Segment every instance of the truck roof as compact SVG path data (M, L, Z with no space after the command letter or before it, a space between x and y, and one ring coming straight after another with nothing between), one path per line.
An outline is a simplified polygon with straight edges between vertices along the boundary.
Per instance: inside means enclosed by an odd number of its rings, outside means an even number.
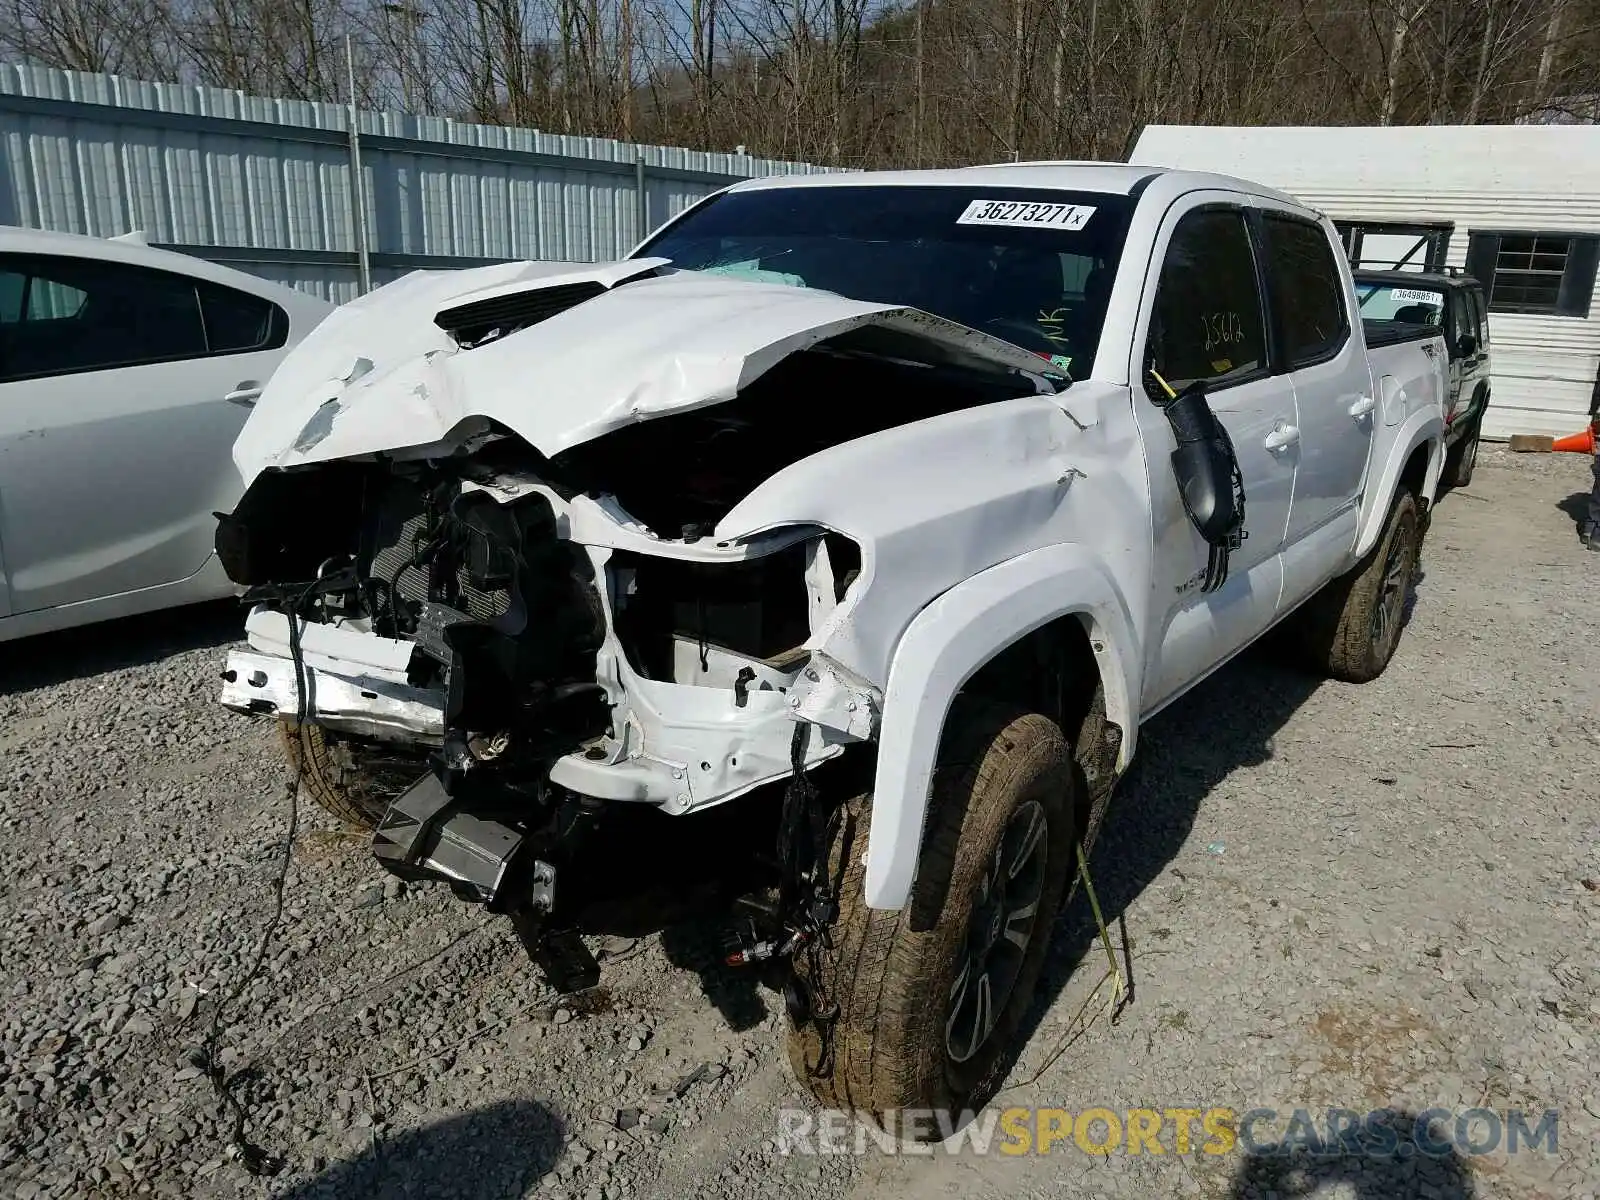
M1354 268L1352 274L1357 281L1408 286L1424 285L1441 289L1469 287L1482 287L1481 282L1471 275L1440 272Z
M1169 179L1181 191L1217 189L1270 198L1308 210L1305 203L1265 185L1220 174L1094 161L1038 161L994 164L943 169L850 172L764 177L733 184L728 191L744 191L796 187L842 188L868 186L999 186L1136 195L1156 179Z

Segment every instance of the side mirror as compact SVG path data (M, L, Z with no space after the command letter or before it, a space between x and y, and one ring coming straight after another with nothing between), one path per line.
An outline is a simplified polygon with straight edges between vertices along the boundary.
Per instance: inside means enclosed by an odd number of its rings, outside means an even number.
M1476 338L1470 334L1463 334L1457 341L1456 348L1458 357L1466 358L1475 355L1478 347Z
M1224 544L1241 526L1244 515L1234 486L1237 462L1228 436L1209 408L1202 386L1191 386L1163 407L1178 444L1170 457L1180 495L1191 522L1206 542L1213 545Z

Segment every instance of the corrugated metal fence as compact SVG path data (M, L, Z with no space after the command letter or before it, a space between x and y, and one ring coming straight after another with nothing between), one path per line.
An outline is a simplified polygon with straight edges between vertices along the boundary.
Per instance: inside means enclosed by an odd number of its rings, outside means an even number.
M348 110L342 105L260 98L218 88L144 82L13 64L0 67L0 223L105 236L141 229L150 240L344 302L359 291ZM366 242L375 285L418 267L458 267L511 259L597 261L623 256L651 229L698 198L739 178L818 171L809 165L391 113L360 112L358 126Z

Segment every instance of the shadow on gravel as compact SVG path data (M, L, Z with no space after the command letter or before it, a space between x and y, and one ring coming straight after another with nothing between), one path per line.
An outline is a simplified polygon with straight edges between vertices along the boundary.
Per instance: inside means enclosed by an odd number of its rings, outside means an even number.
M675 924L660 930L660 947L673 966L692 971L698 976L703 994L734 1032L743 1032L756 1027L766 1018L768 1009L757 972L749 968L727 966L724 961L727 950L724 938L729 923L721 918Z
M1587 523L1590 498L1590 492L1576 492L1557 502L1555 507L1571 519L1577 532L1581 532L1583 527Z
M1275 1200L1336 1195L1353 1200L1470 1200L1477 1195L1469 1169L1450 1146L1450 1132L1433 1126L1420 1127L1416 1115L1390 1109L1383 1114L1382 1136L1361 1135L1346 1146L1301 1142L1265 1145L1245 1154L1231 1184L1230 1200ZM1418 1147L1429 1144L1428 1154Z
M369 1152L358 1159L337 1162L312 1179L284 1194L281 1200L497 1200L521 1197L557 1165L564 1139L564 1128L558 1117L537 1103L523 1101L500 1103L406 1133L380 1144L377 1155Z
M1135 762L1119 785L1092 854L1093 880L1105 917L1117 942L1116 922L1132 902L1167 868L1189 837L1198 809L1214 788L1234 770L1263 763L1273 757L1272 738L1324 680L1294 664L1289 634L1271 636L1157 716L1141 732ZM1097 955L1088 970L1099 971L1098 936L1086 895L1078 887L1059 919L1033 1006L1015 1043L1019 1051L1032 1037L1037 1024L1087 953ZM1131 983L1137 993L1139 966L1133 964Z
M236 600L226 600L89 625L5 643L0 658L0 695L12 694L154 662L184 651L222 646L243 637L244 610Z

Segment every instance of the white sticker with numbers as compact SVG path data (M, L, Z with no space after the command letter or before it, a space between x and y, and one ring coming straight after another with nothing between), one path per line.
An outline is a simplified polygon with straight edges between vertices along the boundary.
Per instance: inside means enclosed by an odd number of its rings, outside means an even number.
M1441 304L1443 298L1441 293L1407 288L1394 288L1390 294L1392 299L1398 302L1418 302L1432 304Z
M1045 228L1074 231L1081 230L1096 211L1095 207L1060 203L1045 203L978 199L971 202L957 220L956 224Z

